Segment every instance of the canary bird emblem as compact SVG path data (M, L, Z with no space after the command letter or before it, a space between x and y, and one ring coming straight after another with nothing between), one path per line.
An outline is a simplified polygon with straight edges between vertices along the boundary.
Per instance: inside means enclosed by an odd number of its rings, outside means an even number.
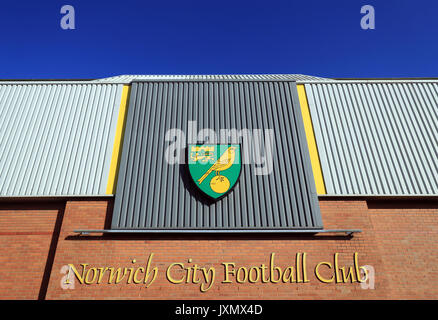
M217 199L229 192L236 183L240 175L241 167L240 145L188 145L188 163L190 173L197 187L207 195L213 199Z

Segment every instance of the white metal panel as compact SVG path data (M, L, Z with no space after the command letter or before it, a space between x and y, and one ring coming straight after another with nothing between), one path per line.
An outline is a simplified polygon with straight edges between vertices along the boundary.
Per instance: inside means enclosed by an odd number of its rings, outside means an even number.
M278 80L301 81L331 81L331 79L318 77L299 74L231 74L229 75L122 75L99 79L95 80L97 83L102 81L106 82L129 83L133 81L152 80L238 80Z
M438 195L438 81L389 81L385 82L379 81L362 83L358 82L336 82L330 83L309 83L305 85L326 188L328 194L340 195Z
M81 196L88 195L105 195L123 84L74 84L54 83L52 84L0 84L0 196L7 197L73 195Z

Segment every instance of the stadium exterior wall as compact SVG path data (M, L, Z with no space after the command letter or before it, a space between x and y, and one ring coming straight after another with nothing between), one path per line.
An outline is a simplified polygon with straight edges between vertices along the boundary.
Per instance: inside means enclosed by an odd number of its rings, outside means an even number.
M126 76L94 83L2 83L3 96L15 98L0 100L1 117L0 140L9 142L0 147L0 218L0 299L325 299L438 299L438 210L436 146L436 107L438 89L436 80L396 81L354 81L303 79L296 87L310 159L305 161L312 172L324 229L359 229L363 231L350 236L340 233L301 234L297 233L197 233L139 233L78 235L77 229L111 229L117 182L129 109L132 83L137 77ZM25 96L19 90L32 97L33 92L40 92L41 98L64 96L71 104L53 103L60 115L65 110L85 110L84 119L94 119L94 105L78 103L93 93L109 121L100 121L101 126L80 126L82 117L72 117L71 130L64 130L63 122L51 121L44 103L37 104L38 109L33 109L32 104L21 103ZM410 111L399 115L407 118L388 117L377 118L371 110L392 110L392 104L379 98L392 91L399 108ZM70 161L78 153L76 141L97 141L96 147L105 151L98 156L94 147L80 157L84 162ZM385 118L408 123L401 138L398 128L376 126ZM86 168L99 168L97 175L81 174L64 175L82 164ZM368 188L353 178L360 172L364 178L369 171L374 174ZM46 174L53 178L46 183L34 184L25 179ZM369 111L356 118L351 112L360 105L370 107ZM24 127L23 116L33 131L8 130L16 124ZM119 282L110 276L111 269L126 271ZM365 132L367 138L353 148L348 146ZM358 281L364 269L368 270L368 279L362 283ZM35 141L48 141L34 154ZM72 141L66 133L78 131L82 127L88 129L80 131ZM362 104L344 104L346 98L360 100ZM19 110L34 110L38 116L34 118ZM385 188L386 176L398 182ZM356 127L363 122L373 131ZM408 140L407 150L396 148ZM237 274L227 273L225 268L235 268ZM38 166L25 165L34 158ZM223 81L223 77L200 80ZM416 151L427 151L422 158ZM265 80L281 82L283 78ZM59 157L58 161L50 161L53 156ZM23 192L30 188L35 188L34 192ZM57 145L54 140L67 142ZM282 278L277 278L281 268ZM156 81L168 81L167 77ZM256 188L261 193L266 189Z

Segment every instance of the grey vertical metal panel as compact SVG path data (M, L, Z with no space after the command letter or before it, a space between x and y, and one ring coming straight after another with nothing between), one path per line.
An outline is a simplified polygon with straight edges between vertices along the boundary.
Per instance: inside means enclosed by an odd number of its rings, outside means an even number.
M438 195L438 82L389 82L370 82L364 83L357 82L305 84L324 180L328 194L341 195Z
M19 196L94 195L105 195L108 176L123 85L90 83L80 84L46 83L48 84L0 84L0 196L9 197Z
M112 221L112 229L161 229L165 230L186 229L237 229L241 230L256 229L305 229L322 227L320 213L295 84L287 81L146 81L132 84ZM203 201L189 186L186 168L180 164L168 164L165 158L165 151L170 142L165 142L165 133L172 128L178 128L188 135L188 122L195 119L199 128L211 128L217 132L221 129L274 129L273 172L268 175L254 175L254 164L243 164L239 182L229 194L216 202L210 203ZM242 154L246 158L250 155Z

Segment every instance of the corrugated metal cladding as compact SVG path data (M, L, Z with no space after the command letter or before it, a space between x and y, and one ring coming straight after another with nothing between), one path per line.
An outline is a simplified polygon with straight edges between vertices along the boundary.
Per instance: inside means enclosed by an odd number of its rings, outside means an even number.
M158 229L162 230L181 229L240 229L244 231L250 229L301 229L322 227L320 214L296 89L295 82L208 81L158 82L133 82L116 194L112 224L112 229ZM227 196L212 204L200 201L195 192L189 191L184 165L169 165L165 159L165 149L169 142L165 142L165 132L171 128L179 128L187 134L188 124L191 120L197 121L198 131L202 128L221 129L274 129L273 173L269 175L255 175L253 164L243 164L239 182Z
M438 82L403 82L393 83L387 82L379 83L365 83L306 84L306 90L320 158L327 194L344 195L362 194L367 195L438 195Z
M132 81L161 80L230 80L277 80L300 81L331 81L332 79L306 75L298 74L248 74L234 74L229 75L122 75L94 80L98 82L102 81L109 82L114 81L112 82L131 83Z
M0 196L42 196L65 195L105 195L118 112L123 85L107 84L58 84L40 84L0 85Z

